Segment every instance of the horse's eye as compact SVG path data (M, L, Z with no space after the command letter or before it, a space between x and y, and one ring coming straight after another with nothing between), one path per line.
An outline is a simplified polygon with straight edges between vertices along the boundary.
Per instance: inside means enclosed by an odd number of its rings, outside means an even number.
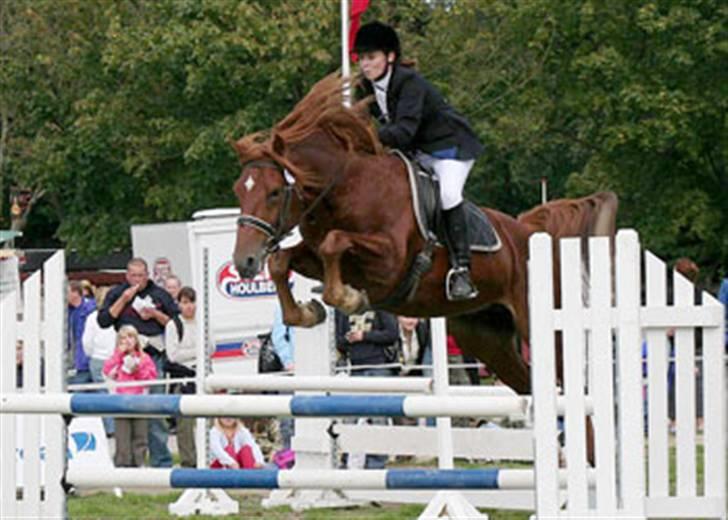
M268 194L267 198L269 202L273 201L279 197L282 190L278 189L274 189Z

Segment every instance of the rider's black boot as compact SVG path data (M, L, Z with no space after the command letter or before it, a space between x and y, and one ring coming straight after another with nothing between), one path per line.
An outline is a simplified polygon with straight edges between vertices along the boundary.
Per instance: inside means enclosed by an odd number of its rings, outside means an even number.
M448 237L447 243L449 248L451 262L453 266L447 274L446 283L447 298L452 301L468 300L476 297L479 293L471 280L470 273L470 246L464 205L461 204L449 210L443 211L444 221Z

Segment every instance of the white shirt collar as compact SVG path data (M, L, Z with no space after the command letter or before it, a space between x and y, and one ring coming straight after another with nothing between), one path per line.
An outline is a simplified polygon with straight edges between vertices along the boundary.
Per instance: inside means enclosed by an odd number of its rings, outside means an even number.
M374 81L373 83L375 90L378 90L386 92L390 81L393 67L390 65L388 65L388 70L384 77L377 81Z

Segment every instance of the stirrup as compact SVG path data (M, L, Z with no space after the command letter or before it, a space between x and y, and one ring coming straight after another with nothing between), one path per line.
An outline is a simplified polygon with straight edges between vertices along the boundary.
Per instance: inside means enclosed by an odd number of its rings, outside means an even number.
M453 278L457 275L464 273L469 275L469 269L466 267L460 266L458 267L453 267L448 271L445 282L446 290L446 296L449 301L461 301L476 298L479 294L477 289L468 275L469 292L466 294L453 294Z

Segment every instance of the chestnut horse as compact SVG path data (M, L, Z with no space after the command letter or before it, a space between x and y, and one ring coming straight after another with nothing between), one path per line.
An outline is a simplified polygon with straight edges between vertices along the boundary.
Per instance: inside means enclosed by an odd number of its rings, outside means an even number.
M446 299L444 281L449 266L446 250L436 246L431 270L424 274L413 298L393 304L390 297L405 277L425 243L416 224L406 169L401 159L384 151L370 123L363 102L346 109L341 102L341 79L331 75L315 85L309 94L269 134L253 134L234 143L243 168L234 188L241 210L233 259L240 276L251 277L258 273L266 259L278 293L285 323L295 326L311 326L323 319L322 308L317 302L296 303L288 285L288 269L324 282L323 301L350 314L372 307L407 316L448 316L448 326L462 350L479 358L504 382L522 395L530 392L529 368L521 353L521 341L528 342L527 264L528 238L534 231L547 231L555 238L614 234L617 200L613 193L601 193L575 200L560 200L541 205L516 219L495 210L483 208L501 239L502 247L497 252L472 254L472 278L480 293L475 300L452 302ZM297 225L303 242L289 249L277 250L278 242Z

